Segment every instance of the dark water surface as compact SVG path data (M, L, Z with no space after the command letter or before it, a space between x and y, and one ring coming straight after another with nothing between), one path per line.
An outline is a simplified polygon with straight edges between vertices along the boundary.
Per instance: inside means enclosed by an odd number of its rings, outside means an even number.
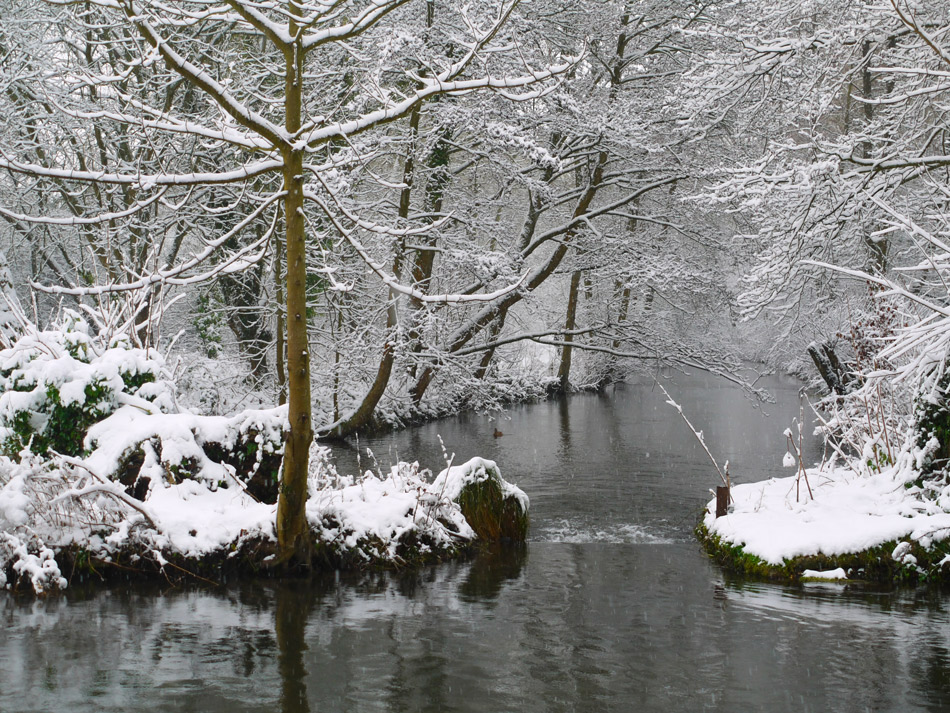
M443 458L435 434L441 434L456 463L475 455L497 459L505 476L525 488L532 500L532 531L529 546L411 573L324 578L310 583L245 582L222 590L146 587L72 588L66 596L37 601L0 595L0 711L295 711L466 711L493 712L628 711L950 711L950 596L929 590L884 591L827 586L791 587L731 580L707 560L690 534L716 477L686 427L648 384L621 387L614 392L515 408L501 422L470 414L367 442L384 466L397 453L437 470ZM679 378L673 391L718 457L729 458L736 481L783 475L784 429L798 416L797 382L772 380L779 403L757 409L736 391L704 377Z

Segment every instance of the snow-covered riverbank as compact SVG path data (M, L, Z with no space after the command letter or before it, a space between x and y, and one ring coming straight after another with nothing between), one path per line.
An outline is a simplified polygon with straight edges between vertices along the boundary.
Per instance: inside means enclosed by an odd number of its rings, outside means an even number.
M934 579L950 577L950 500L947 493L921 489L906 457L879 473L859 474L847 468L813 469L807 471L808 484L800 475L732 486L733 503L727 515L715 518L715 499L708 504L698 533L709 551L727 566L769 576L800 577L806 569L831 570L842 566L850 578Z
M41 460L18 464L4 457L0 459L0 586L32 588L37 594L67 587L69 576L105 574L111 571L206 576L244 570L263 571L275 546L276 504L261 503L237 487L210 488L196 479L152 487L143 502L129 497L118 483L81 486L82 470L66 464L57 471ZM514 517L526 529L528 498L521 490L503 480L494 462L476 458L445 470L432 480L414 464L399 463L387 473L368 472L360 476L339 476L322 460L307 503L307 516L313 536L315 566L344 567L400 566L458 556L486 538L484 517L493 512L500 521ZM477 501L479 511L473 515L466 498ZM494 533L514 539L512 531Z

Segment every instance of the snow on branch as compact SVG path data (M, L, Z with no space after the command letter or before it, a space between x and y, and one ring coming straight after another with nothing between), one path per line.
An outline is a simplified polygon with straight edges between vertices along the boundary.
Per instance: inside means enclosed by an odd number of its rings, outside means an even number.
M531 92L515 93L510 90L519 90L560 76L575 66L575 61L571 61L529 74L513 77L500 77L487 76L474 79L448 81L441 76L431 79L422 80L423 86L406 98L386 108L370 112L350 121L338 122L310 130L298 143L297 147L313 151L334 138L351 136L376 126L390 122L403 116L415 106L434 96L443 95L463 95L482 89L490 89L513 101L525 101L538 98L551 91L553 87L547 87Z
M370 28L388 14L397 8L409 2L411 0L374 0L368 7L364 9L349 22L339 26L325 29L311 34L303 39L301 43L304 50L308 51L328 42L336 42L352 38ZM304 26L314 24L319 16L309 20L303 17L298 20Z
M934 37L929 34L920 24L912 12L910 3L908 3L908 9L906 13L902 8L899 0L889 0L891 5L894 9L901 21L903 23L926 43L935 54L946 64L950 64L950 54L939 45Z
M208 241L203 250L192 255L190 259L172 268L159 270L129 282L85 287L69 287L53 286L31 283L34 288L48 293L79 296L84 295L95 295L141 289L157 284L182 285L198 284L218 275L241 271L260 260L265 252L273 230L273 226L260 237L234 253L224 261L201 274L181 277L185 274L213 256L219 248L249 225L271 206L284 196L284 192L279 192L270 196L233 228L214 240Z
M52 505L70 498L78 499L90 495L107 495L126 506L140 513L149 525L157 530L156 518L145 505L144 503L131 497L120 483L112 481L94 471L90 466L80 459L60 454L54 454L56 459L67 465L84 470L91 475L95 482L78 488L69 488L50 501Z
M219 107L233 118L241 125L254 131L276 147L286 145L288 138L284 130L248 107L231 94L228 90L205 70L189 61L170 46L167 42L145 18L143 13L132 0L129 0L128 5L122 8L128 19L136 28L147 43L160 53L169 69L204 91Z
M133 115L112 111L77 111L64 106L53 98L47 95L46 100L64 115L83 120L92 120L105 119L115 122L172 133L187 134L222 141L243 148L253 150L273 148L272 144L259 137L245 135L229 127L215 128L208 127L191 119L185 120L171 116L166 112L150 106L133 96L117 91L116 96L133 107L159 119L150 119L140 115ZM94 87L98 83L90 82Z
M950 308L945 307L912 292L903 286L885 277L878 275L873 275L862 270L849 268L815 260L802 260L801 264L819 267L880 286L886 289L878 296L897 295L939 314L946 317L950 317Z
M234 183L282 169L283 164L282 160L268 160L246 165L233 171L182 174L129 174L69 169L56 169L39 164L22 162L10 157L0 148L0 168L18 173L45 178L95 183L103 183L132 186L144 190L157 186L178 186Z
M0 214L11 219L36 224L67 226L90 225L100 224L132 216L154 203L163 197L167 190L167 185L154 195L143 201L137 201L129 208L125 210L85 217L71 216L60 217L42 216L35 216L13 212L0 206Z
M730 486L728 475L728 461L725 467L725 474L712 454L706 444L703 433L694 427L683 412L683 408L676 402L662 385L657 382L656 383L667 399L666 403L673 407L680 415L697 439L716 469L723 483L726 487Z
M368 267L393 291L410 297L424 303L460 304L470 302L490 302L505 296L521 288L528 276L527 272L514 283L490 293L470 294L451 294L431 295L409 286L403 284L381 264L372 258L369 252L355 236L354 231L344 226L339 217L316 192L305 191L305 197L318 205L337 231L357 253ZM318 173L317 178L330 196L335 205L346 218L362 229L382 235L405 237L422 234L430 230L433 226L400 229L359 219L345 208L337 199L335 194Z

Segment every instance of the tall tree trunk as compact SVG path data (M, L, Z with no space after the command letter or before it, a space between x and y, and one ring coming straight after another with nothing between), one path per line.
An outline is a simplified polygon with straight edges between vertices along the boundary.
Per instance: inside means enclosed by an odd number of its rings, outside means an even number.
M567 392L570 386L570 375L572 359L572 347L573 335L568 333L576 328L576 316L582 272L582 270L575 270L572 275L569 291L565 326L564 345L562 349L558 375L558 387L561 392Z
M309 450L313 437L311 410L311 393L306 306L306 242L304 218L303 171L303 150L287 146L284 151L283 188L287 195L283 198L286 228L287 353L290 431L286 441L277 513L278 565L310 567L311 537L305 511L307 497ZM300 129L302 113L303 54L295 42L286 53L285 104L285 128L292 136ZM294 19L289 24L289 34L294 38L299 31ZM289 3L292 12L299 12L297 4Z
M275 235L275 254L274 261L276 301L277 302L276 319L275 360L278 396L278 402L281 406L287 403L287 396L285 362L284 354L286 333L285 312L283 307L285 294L281 272L281 267L283 259L281 239L279 235Z

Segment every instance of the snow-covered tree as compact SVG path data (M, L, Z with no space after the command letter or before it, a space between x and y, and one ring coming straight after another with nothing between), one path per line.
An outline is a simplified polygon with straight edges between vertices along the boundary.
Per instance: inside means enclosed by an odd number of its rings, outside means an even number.
M710 205L726 210L735 220L735 238L750 257L740 297L740 309L747 318L762 314L782 326L777 344L795 343L797 348L862 319L868 291L843 286L815 262L841 265L881 275L915 258L916 244L893 227L885 206L924 221L946 189L943 104L941 43L947 20L945 9L935 6L913 6L897 1L879 4L842 0L829 3L792 2L750 15L742 5L723 8L735 18L731 31L709 38L707 57L693 70L693 89L710 97L692 119L710 126L708 137L728 145L735 159L713 166L709 176L715 184Z
M281 562L308 562L309 536L305 516L308 452L312 440L310 347L307 334L308 226L332 225L354 254L392 291L426 302L483 300L496 295L428 295L402 283L399 273L378 262L363 243L362 234L405 241L430 226L383 225L365 218L350 194L347 175L352 166L368 166L386 149L385 133L372 133L405 117L433 98L487 90L521 101L542 95L570 63L552 56L552 62L535 62L531 54L516 51L522 43L517 26L507 24L518 2L486 2L474 7L445 2L446 18L440 43L421 43L429 3L392 0L281 1L275 2L191 0L172 4L148 0L92 0L80 2L25 3L14 24L42 40L10 51L4 61L20 65L5 74L7 105L15 131L4 137L0 163L10 182L26 181L19 195L28 203L4 209L8 221L90 232L85 244L60 242L59 257L72 262L72 285L49 287L57 293L89 297L135 292L146 305L157 290L192 285L252 268L279 242L285 264L286 371L290 418L278 512L278 536ZM85 279L80 255L95 257L99 266ZM380 176L380 188L401 189ZM412 53L411 67L396 60ZM8 39L15 31L4 15Z

